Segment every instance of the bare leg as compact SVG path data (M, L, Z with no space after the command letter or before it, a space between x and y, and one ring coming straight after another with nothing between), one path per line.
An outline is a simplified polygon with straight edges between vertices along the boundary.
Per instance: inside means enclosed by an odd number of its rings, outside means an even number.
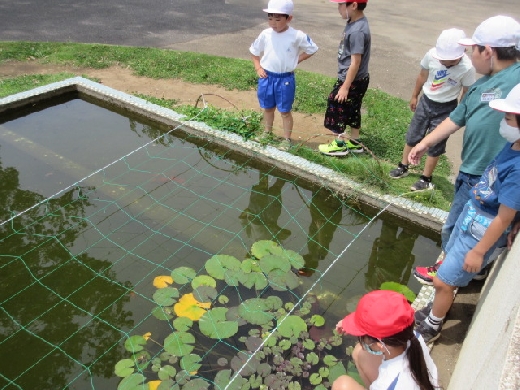
M350 135L351 139L358 139L360 136L360 128L353 128L351 127L350 131Z
M423 173L423 175L427 177L431 177L434 171L439 160L440 156L434 157L432 157L428 156L426 160L425 167Z
M352 356L355 364L361 377L367 388L376 380L379 374L379 368L383 360L383 355L379 356L370 354L363 349L359 343L355 347Z
M281 113L283 123L284 137L286 139L290 139L291 137L293 126L293 117L291 112L284 112L286 113Z
M443 282L436 277L433 277L433 284L435 288L435 294L432 308L432 312L435 317L441 318L445 317L450 308L453 303L453 298L456 287L448 285Z
M264 127L265 125L264 131L267 133L271 133L273 128L275 109L276 108L271 108L273 109L264 109Z
M346 375L343 375L339 377L333 382L331 390L365 390L365 387L356 382L354 379Z
M409 154L413 148L413 147L410 146L406 144L403 150L402 159L401 163L404 165L408 165L409 163L408 156Z

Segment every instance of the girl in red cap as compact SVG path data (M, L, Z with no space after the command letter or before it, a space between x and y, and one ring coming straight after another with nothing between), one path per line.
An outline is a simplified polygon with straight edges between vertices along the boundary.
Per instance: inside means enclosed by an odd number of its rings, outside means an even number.
M414 333L414 311L403 295L392 291L378 290L364 295L360 300L355 312L347 316L336 325L337 332L358 336L358 343L355 347L352 355L357 368L365 386L361 385L352 378L346 375L341 376L335 380L332 386L332 390L357 390L367 388L371 390L400 390L431 390L439 388L437 380L437 369L421 336Z

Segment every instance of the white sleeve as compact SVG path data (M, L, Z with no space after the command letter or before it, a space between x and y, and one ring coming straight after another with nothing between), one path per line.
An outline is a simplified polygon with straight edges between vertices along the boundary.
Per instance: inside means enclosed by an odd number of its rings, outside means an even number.
M474 67L472 65L471 67L464 75L461 81L461 83L463 87L468 87L472 85L476 80L476 71Z
M309 35L306 34L301 31L299 31L300 39L300 44L299 46L300 50L301 50L307 54L313 54L317 52L318 48L318 47L312 40Z
M255 56L260 56L264 50L265 44L265 35L263 31L258 37L251 45L249 49L250 53Z
M428 51L423 58L420 63L421 67L424 69L429 70L430 68L430 64L431 58L430 51Z

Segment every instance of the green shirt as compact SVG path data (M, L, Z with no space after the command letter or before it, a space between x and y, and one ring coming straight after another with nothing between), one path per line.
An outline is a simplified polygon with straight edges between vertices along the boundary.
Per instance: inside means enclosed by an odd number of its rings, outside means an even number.
M458 106L450 115L450 119L459 126L465 126L461 156L462 161L460 171L469 174L480 176L489 164L505 145L506 141L499 133L499 125L505 114L489 107L489 101L500 98L505 98L512 88L520 83L520 63L516 63L491 76L483 76L472 85Z

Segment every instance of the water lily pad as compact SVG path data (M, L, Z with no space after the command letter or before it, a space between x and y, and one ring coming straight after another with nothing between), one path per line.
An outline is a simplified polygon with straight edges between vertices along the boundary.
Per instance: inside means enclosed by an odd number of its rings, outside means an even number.
M217 297L218 293L216 289L212 287L208 286L200 286L193 290L193 295L197 301L205 303L209 303L211 302Z
M232 371L228 369L229 370L223 370L218 372L215 378L215 388L218 389L237 390L241 390L243 385L248 382L248 380L239 375L232 375ZM234 378L232 382L231 381L232 376Z
M163 380L157 389L158 390L180 390L180 388L179 384L174 382L174 380L170 379L171 380L164 381Z
M240 269L236 270L227 270L225 276L224 275L224 280L229 286L236 287L238 286L241 278L242 278L243 273L244 272Z
M342 376L347 374L347 371L342 363L339 363L329 367L329 373L328 380L331 382L335 381L338 377Z
M226 313L229 309L222 307L217 307L207 312L199 319L199 329L204 335L213 339L225 339L235 335L238 331L238 323L235 321L226 321Z
M301 332L307 331L307 326L304 320L300 317L292 315L285 318L278 326L278 331L282 336L286 338L295 337L299 337Z
M271 373L272 372L272 368L269 364L265 363L262 363L258 365L257 370L258 375L262 376L260 377L265 377Z
M284 271L280 269L273 269L267 276L270 285L274 290L279 291L292 290L298 287L300 283L300 279L292 272L288 271Z
M244 351L240 351L235 357L233 357L230 363L231 367L235 372L239 372L244 377L248 377L256 372L258 367L260 364L258 360L254 357L250 358L252 356Z
M221 304L227 304L229 302L229 298L225 295L219 295L218 298L218 302Z
M310 320L310 323L318 327L322 326L325 324L325 320L323 316L319 315L313 315Z
M190 375L194 375L199 369L202 365L199 362L201 361L201 357L198 355L194 354L190 354L183 357L180 362L180 365L182 369L190 373Z
M160 320L169 320L173 318L173 313L171 308L169 307L159 307L161 306L153 308L151 313L153 316Z
M190 380L187 384L183 386L182 390L205 390L209 388L210 384L204 380L199 378L195 378L197 379Z
M192 344L195 343L195 338L192 334L184 332L174 332L167 336L164 342L164 350L176 356L184 356L189 354L193 351L194 347Z
M307 354L306 359L307 362L313 365L318 363L319 361L319 356L314 352L309 352L311 353Z
M276 242L268 240L261 240L256 242L252 245L251 252L254 257L258 259L262 259L265 256L273 254L282 254L283 250Z
M138 373L135 373L123 379L119 384L117 388L119 390L142 390L142 384L145 380L145 378L142 374Z
M241 267L241 262L233 256L225 255L215 255L206 261L205 268L209 275L216 279L224 280L227 272L231 270L239 270Z
M177 372L175 368L169 365L164 365L166 366L161 367L158 373L158 375L159 379L163 380L167 380L171 378L175 377L176 373Z
M319 385L322 381L322 377L317 373L312 373L309 378L309 382L313 385Z
M305 263L305 261L303 257L298 253L292 250L284 250L282 254L282 256L288 259L292 267L298 269L304 267Z
M184 332L185 332L190 329L193 324L193 321L186 317L177 317L172 323L174 327L177 331Z
M255 272L259 272L262 270L260 269L258 260L250 259L246 259L242 261L241 266L241 270L245 273Z
M261 346L263 341L261 338L251 336L247 338L245 342L246 348L250 351L255 351Z
M328 366L333 366L337 364L338 364L338 360L335 356L331 355L326 355L323 359L324 364L325 364Z
M329 368L325 367L320 367L318 373L319 371L320 376L323 378L325 378L329 376Z
M134 360L130 359L121 359L115 366L115 374L120 377L127 377L134 373L135 370L134 365Z
M174 269L171 274L172 277L175 282L179 284L183 285L189 282L195 278L196 274L195 270L191 268L187 267L180 267L175 269Z
M168 287L163 288L159 289L153 294L153 298L156 303L161 306L170 306L174 304L179 296L179 292L176 288Z
M254 325L262 325L267 323L273 319L274 317L272 313L270 313L265 300L260 298L253 298L245 301L240 304L238 308L238 312L241 317L248 322Z
M215 288L216 286L216 280L210 276L206 275L199 275L194 278L191 283L191 284L194 290L195 289L200 286L207 286Z
M146 340L143 336L139 335L134 335L125 340L125 349L130 352L134 353L143 350L145 343L146 345Z
M211 305L210 303L203 303L196 300L192 293L183 295L180 299L179 302L174 305L174 311L177 316L182 317L186 317L194 321L199 320L206 311Z
M400 284L396 282L385 282L381 284L380 289L383 290L388 290L397 292L403 294L408 301L410 302L414 302L416 298L416 295L408 286Z
M242 273L239 277L239 282L247 288L255 288L255 290L262 290L268 286L268 281L265 275L261 272L253 272L249 273Z
M297 382L293 381L289 383L288 390L301 390L301 386L299 382Z
M350 360L347 365L346 374L350 376L363 386L365 384L364 383L359 373L357 368L353 362L354 361ZM332 378L332 374L333 373L329 374L329 378ZM344 370L344 368L343 364L340 365L342 366ZM343 375L345 374L340 374Z
M136 364L136 368L140 371L146 369L151 362L151 356L149 352L144 350L142 350L132 355L132 359L135 363Z
M267 255L261 258L259 264L261 269L265 274L269 274L272 270L280 270L285 273L289 272L291 268L290 263L288 259L280 256L274 255Z
M315 346L316 346L313 340L309 339L307 339L303 341L303 346L308 350L314 350Z
M166 276L162 275L164 276L158 276L154 278L153 285L157 288L159 289L167 287L173 283L173 278L170 276Z

